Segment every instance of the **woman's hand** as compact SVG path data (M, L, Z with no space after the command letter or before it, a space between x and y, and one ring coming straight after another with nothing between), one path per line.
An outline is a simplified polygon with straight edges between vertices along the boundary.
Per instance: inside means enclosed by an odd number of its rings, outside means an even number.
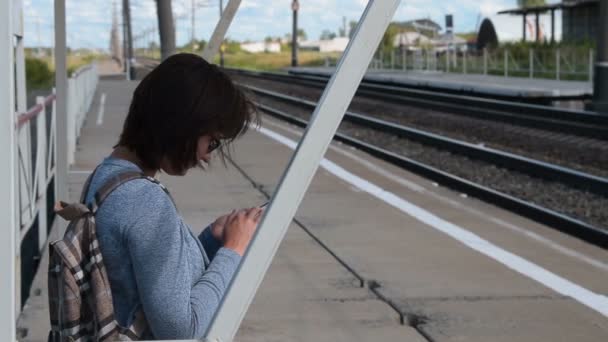
M225 226L228 220L229 216L235 212L237 210L233 210L231 213L221 216L215 220L212 224L211 229L211 233L212 235L217 241L224 242L224 234Z
M240 255L243 256L250 242L262 215L261 214L264 209L257 207L245 209L231 213L226 220L224 227L224 247L229 248L233 250Z

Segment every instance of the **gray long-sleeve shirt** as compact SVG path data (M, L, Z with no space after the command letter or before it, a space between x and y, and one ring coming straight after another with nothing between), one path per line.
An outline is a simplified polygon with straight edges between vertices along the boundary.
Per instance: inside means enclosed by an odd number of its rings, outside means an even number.
M152 335L146 338L167 339L185 339L202 338L240 261L240 256L232 250L221 247L220 242L214 239L208 226L197 238L180 216L168 195L156 184L144 179L128 181L110 194L96 214L97 234L112 291L116 320L124 327L132 323L136 311L143 308ZM122 159L106 157L101 164L92 180L86 199L87 204L91 201L97 189L109 179L123 172L134 170L142 172L137 165Z

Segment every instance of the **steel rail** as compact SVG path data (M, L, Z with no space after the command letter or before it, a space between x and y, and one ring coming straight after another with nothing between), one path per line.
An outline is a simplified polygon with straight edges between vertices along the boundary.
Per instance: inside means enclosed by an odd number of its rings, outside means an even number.
M545 179L564 183L579 189L595 193L604 196L608 196L608 179L600 177L565 167L537 160L512 153L473 144L459 140L445 137L440 135L374 118L361 114L347 111L344 117L347 121L384 132L404 137L428 145L494 164L502 167ZM311 108L317 106L315 102L309 101L251 86L241 85L252 92L302 107Z
M395 86L395 83L380 84L363 81L356 94L403 105L410 105L435 110L443 111L453 114L541 129L554 131L599 139L608 140L608 117L593 112L562 109L545 106L469 96L444 93ZM325 86L327 79L320 76L297 76L277 73L248 71L240 69L228 69L230 72L246 76L298 84L321 89Z
M340 133L336 133L334 139L368 153L373 156L432 180L442 185L510 211L587 242L605 249L608 248L608 232L600 229L582 221L532 203L470 181L409 158L405 157ZM307 126L308 122L284 112L265 105L257 104L262 111L272 116L303 128Z

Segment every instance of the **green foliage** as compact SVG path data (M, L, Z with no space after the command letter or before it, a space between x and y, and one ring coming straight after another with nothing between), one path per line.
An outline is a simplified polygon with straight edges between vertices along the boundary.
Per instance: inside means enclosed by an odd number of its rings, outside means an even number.
M224 57L226 66L240 68L258 70L278 70L291 66L291 50L278 53L250 53L242 51L237 53L226 53ZM324 65L327 57L334 63L340 55L340 53L322 53L314 51L299 51L298 56L299 64L303 66ZM215 63L219 63L219 55L215 59Z
M37 89L47 89L52 87L54 80L54 72L51 70L46 62L40 59L35 58L27 57L25 61L26 73L26 85L28 90Z
M349 38L352 38L354 34L354 32L358 23L358 21L350 21L348 25L349 27Z
M307 35L305 31L303 30L305 29L299 28L297 31L297 37L302 40L306 40L307 39Z
M390 54L394 47L394 42L395 38L400 32L401 31L399 27L393 23L390 23L380 43L380 45L379 49L385 54Z
M336 33L333 32L329 30L325 29L326 30L323 30L320 36L320 40L330 40L336 37Z
M241 51L240 42L233 40L226 39L224 42L223 47L223 52L231 54L235 54Z
M518 0L517 3L520 8L534 7L539 6L546 5L546 0Z

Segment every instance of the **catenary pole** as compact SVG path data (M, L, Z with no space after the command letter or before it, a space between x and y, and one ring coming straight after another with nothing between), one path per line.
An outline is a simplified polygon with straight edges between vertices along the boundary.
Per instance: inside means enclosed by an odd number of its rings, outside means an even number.
M355 33L328 84L305 132L287 168L280 181L271 203L242 261L206 335L209 341L232 341L243 318L269 266L320 163L369 64L374 52L398 5L400 0L370 0L367 5Z
M292 20L292 64L291 62L292 67L298 67L298 41L297 43L298 29L297 19L299 8L299 0L293 0L292 5L292 9L293 13Z
M221 44L230 25L239 7L241 0L229 0L229 1L223 11L219 21L214 30L209 43L205 47L203 51L202 56L207 61L211 62L220 49Z
M126 42L127 54L126 52L127 61L128 79L133 81L134 77L134 70L132 65L133 57L133 42L131 21L130 6L130 0L123 0L123 5L125 25L126 35L125 40L126 38Z
M596 58L594 77L594 87L593 106L595 111L608 115L608 20L604 19L608 17L608 0L600 0L599 2L598 31Z
M171 0L156 0L157 4L158 25L159 31L161 50L161 60L165 60L174 53L175 49L175 34L172 10Z
M220 59L220 66L224 67L224 56L223 43L222 44L221 42L219 51ZM220 18L222 17L223 13L223 0L219 0L219 14ZM223 38L222 41L223 42Z

